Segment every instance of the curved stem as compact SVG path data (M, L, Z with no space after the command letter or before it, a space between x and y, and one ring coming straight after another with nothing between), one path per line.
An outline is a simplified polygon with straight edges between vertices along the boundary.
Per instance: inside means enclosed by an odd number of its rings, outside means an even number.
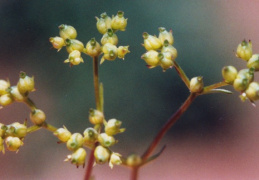
M100 100L99 80L98 65L99 65L98 60L98 56L94 56L96 57L93 57L93 76L94 83L95 97L96 109L100 111L102 111ZM87 166L85 174L84 180L90 180L90 179L92 172L94 161L94 153L96 146L97 148L98 143L95 143L95 144L91 151Z
M155 149L158 144L166 133L172 126L181 116L188 108L190 105L198 95L199 94L191 93L184 103L169 119L166 123L160 130L146 151L142 156L142 160L145 161L148 159L148 158L152 153Z
M136 166L135 168L134 166L131 172L131 176L130 179L133 180L137 180L138 176L139 166Z
M185 73L176 61L174 61L174 67L176 70L178 74L181 78L183 82L184 82L188 89L189 89L190 85L190 81L186 74Z
M26 98L25 98L24 102L31 110L32 111L36 109L35 103L28 97Z
M223 82L219 82L208 86L204 87L203 92L200 94L206 94L210 92L208 91L210 91L217 88L229 85L230 84L225 83L227 82L221 81Z

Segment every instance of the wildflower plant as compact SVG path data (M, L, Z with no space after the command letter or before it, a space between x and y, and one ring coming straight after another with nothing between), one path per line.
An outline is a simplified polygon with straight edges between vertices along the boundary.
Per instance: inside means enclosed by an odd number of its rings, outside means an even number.
M141 167L157 158L163 151L165 147L155 154L154 151L161 140L168 131L187 109L197 97L205 94L220 93L231 94L231 91L220 88L231 84L236 91L240 92L240 97L242 101L249 100L252 104L259 99L259 83L254 81L254 75L259 69L259 54L253 54L251 41L242 41L238 46L236 52L236 56L247 63L247 68L238 71L234 66L230 65L223 67L222 71L223 81L214 84L205 86L201 75L189 79L176 60L178 55L177 50L173 45L174 41L173 31L162 27L158 28L159 32L158 36L153 36L144 31L143 36L143 45L146 51L141 57L146 63L148 68L153 68L160 66L164 72L174 68L183 82L184 82L190 93L186 100L162 127L146 150L142 155L132 154L126 157L119 153L112 150L112 146L120 142L115 138L117 134L122 133L126 130L122 125L122 121L113 118L109 119L105 116L104 107L103 85L99 81L99 65L107 61L113 61L117 59L125 59L129 49L129 45L119 45L119 38L116 33L119 31L125 31L127 26L127 18L124 17L124 12L120 11L115 16L109 17L106 13L102 13L100 17L96 17L97 22L96 26L102 37L99 42L93 37L88 42L84 43L77 39L78 33L76 29L70 25L63 24L59 26L59 36L49 38L50 43L58 52L65 47L68 54L64 62L69 64L71 68L77 65L81 65L91 57L93 62L93 81L95 93L95 101L96 107L90 109L88 119L92 126L87 128L82 132L71 132L64 125L59 128L52 126L47 120L47 115L30 99L29 95L36 90L33 76L28 76L25 72L21 72L17 84L12 86L8 80L0 79L0 103L2 108L16 102L23 102L29 107L30 111L29 115L32 125L28 125L27 119L22 123L17 122L7 125L0 123L0 151L4 154L6 150L18 152L24 144L24 138L35 131L44 128L52 133L57 137L59 144L65 145L69 152L64 161L68 161L78 167L80 166L85 167L85 158L89 156L86 169L85 179L90 180L92 169L95 164L108 164L112 168L116 165L123 165L132 169L131 179L136 180L138 177L138 172Z

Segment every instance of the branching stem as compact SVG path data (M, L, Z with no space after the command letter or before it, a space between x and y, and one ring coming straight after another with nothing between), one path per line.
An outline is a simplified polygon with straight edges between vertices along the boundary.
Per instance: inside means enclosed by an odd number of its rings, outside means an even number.
M174 61L174 67L176 70L178 74L189 90L190 85L190 81L186 74L185 73L176 61Z

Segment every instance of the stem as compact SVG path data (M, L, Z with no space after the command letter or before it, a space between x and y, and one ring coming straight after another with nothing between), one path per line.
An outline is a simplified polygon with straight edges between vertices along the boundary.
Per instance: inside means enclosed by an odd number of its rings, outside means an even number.
M188 88L189 90L190 85L190 81L186 74L185 73L176 61L174 61L174 66L179 76L180 76L182 80Z
M44 128L52 132L54 132L58 129L57 128L47 123L45 123L41 126Z
M29 107L31 110L32 111L36 109L35 103L28 97L26 98L25 99L24 103L29 106Z
M36 125L34 125L27 128L27 133L31 133L40 129L41 129L41 127Z
M210 93L208 92L214 89L228 85L230 84L227 84L227 83L223 81L224 82L219 82L208 86L204 87L202 94L205 94Z
M100 111L102 111L102 109L100 101L99 83L98 64L99 66L98 60L98 56L94 56L96 57L93 57L93 76L94 83L95 97L96 109ZM93 167L94 161L94 153L96 146L97 148L98 143L95 143L95 144L91 151L87 166L85 174L84 180L90 180L91 175Z
M131 180L137 180L138 176L139 166L136 166L135 168L134 166L131 172Z
M169 119L160 130L146 151L142 156L142 160L145 161L148 159L148 158L152 153L155 149L158 144L166 133L172 126L181 116L188 108L190 105L198 95L194 93L191 93L184 103Z
M94 81L95 97L96 106L97 110L101 110L100 103L99 88L99 82L98 67L98 56L95 56L93 59L93 65Z

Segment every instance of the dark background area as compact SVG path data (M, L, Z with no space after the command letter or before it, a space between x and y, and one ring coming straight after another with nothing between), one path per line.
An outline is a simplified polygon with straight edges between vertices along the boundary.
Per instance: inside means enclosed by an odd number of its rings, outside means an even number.
M9 0L0 2L0 79L9 78L13 86L17 83L19 72L24 70L29 75L34 76L37 90L29 95L40 109L44 110L47 116L47 121L57 127L65 126L72 132L83 132L85 128L91 126L87 118L89 109L95 107L92 71L92 61L90 57L83 55L85 63L71 68L62 62L67 58L67 52L63 48L58 54L48 41L49 37L57 36L59 31L57 27L61 24L69 24L75 27L78 33L77 39L85 43L93 37L99 40L102 36L97 31L95 17L104 12L111 16L116 14L118 10L123 10L128 20L128 25L125 32L118 32L119 45L128 45L131 53L126 55L125 60L118 59L112 62L106 61L100 67L100 80L104 86L105 115L106 119L115 118L121 120L126 128L126 132L117 136L119 143L112 148L125 156L133 152L142 154L159 129L184 101L189 93L184 84L180 79L173 68L163 73L160 67L149 69L145 67L145 62L139 57L144 53L142 33L146 32L158 35L158 27L162 26L173 30L175 41L174 45L178 51L177 61L189 77L202 75L206 86L222 80L221 71L222 66L233 64L238 69L245 68L245 63L235 57L234 51L239 43L245 38L252 40L255 54L259 48L258 25L258 3L238 1L171 1L167 0L111 1L98 0L94 1L71 1L65 0L43 1ZM255 140L258 136L258 109L252 107L249 102L242 103L238 98L239 94L235 91L233 95L215 94L198 97L188 110L166 136L160 146L167 143L167 148L158 160L144 167L139 179L172 179L217 179L221 177L230 177L236 179L244 179L258 177L253 168L258 167L258 154L256 150L259 145ZM82 179L85 170L63 162L66 156L70 153L63 144L57 145L57 139L49 132L43 129L27 136L24 142L24 146L16 153L7 151L5 155L0 155L0 173L3 179ZM29 109L23 104L15 103L0 110L0 122L6 124L18 121L22 122L29 117ZM111 171L107 165L97 166L94 172L96 179L128 179L129 171L122 167L116 167Z

